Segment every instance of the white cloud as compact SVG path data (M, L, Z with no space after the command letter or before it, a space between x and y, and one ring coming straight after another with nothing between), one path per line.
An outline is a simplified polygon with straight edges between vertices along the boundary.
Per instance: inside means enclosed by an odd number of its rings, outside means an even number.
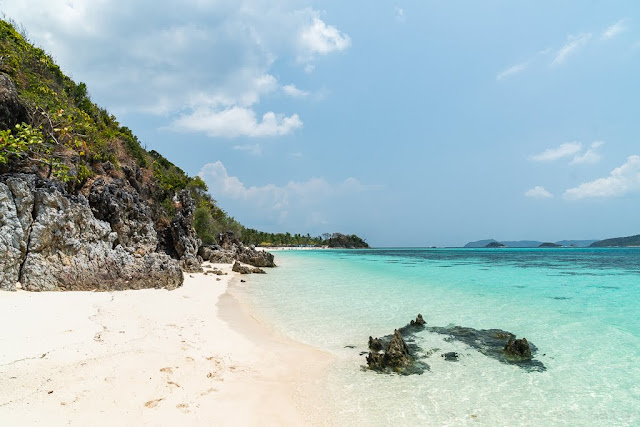
M316 16L310 25L302 30L300 37L301 46L311 54L320 54L324 55L334 51L341 51L347 48L352 44L349 36L341 32L335 27L327 24Z
M288 95L296 98L305 97L309 95L309 92L307 91L302 90L298 88L295 85L291 84L290 85L286 85L282 87L283 92Z
M592 143L588 149L582 154L576 155L570 163L570 165L579 164L594 164L600 161L601 155L596 150L605 143L601 141L597 141Z
M406 15L404 9L396 6L395 9L395 19L399 22L405 22L406 20Z
M576 36L570 35L565 45L560 48L557 52L551 65L559 65L565 62L567 58L589 42L592 36L591 33L581 33Z
M526 197L542 199L545 198L552 198L553 194L548 191L542 186L536 186L524 192Z
M252 144L248 145L237 145L233 147L233 149L243 151L245 151L252 155L257 156L261 155L262 153L262 147L258 144Z
M211 192L218 201L224 201L228 204L235 203L243 207L245 212L256 212L256 219L250 222L261 220L266 215L272 223L281 224L285 222L289 226L290 222L299 226L309 226L327 223L327 209L332 209L338 206L342 208L354 203L353 195L366 191L378 189L380 187L363 185L355 178L348 178L336 184L332 184L323 178L311 178L305 181L291 181L284 185L267 184L259 186L250 186L243 183L238 177L230 175L222 162L218 161L204 165L198 174L207 184Z
M631 192L635 192L640 191L640 156L636 155L628 156L627 161L622 165L611 172L609 176L584 183L576 187L568 189L564 192L564 198L571 200L575 200L587 198L603 198L621 196Z
M234 107L244 107L243 113L253 110L268 96L279 90L280 85L272 70L275 61L294 63L302 54L306 59L302 65L311 68L320 56L346 49L350 43L349 37L334 26L320 19L319 12L295 0L268 2L257 0L220 0L213 2L198 0L142 2L121 0L77 1L73 0L2 1L3 12L28 28L31 40L52 54L64 71L90 87L93 100L121 116L128 113L164 115L168 124L178 115L199 115L204 109L218 112L235 111ZM246 122L240 120L241 128L225 132L245 135L286 134L281 122L275 131L266 131L267 127L254 126L255 131L247 131ZM299 117L292 111L272 113L277 117Z
M505 78L518 73L522 71L527 67L527 63L522 63L513 66L501 72L496 76L496 80L500 81L501 80Z
M175 120L169 128L174 131L203 132L212 137L224 137L231 138L243 136L254 137L279 136L287 135L304 125L297 114L286 116L269 112L263 114L261 122L257 119L256 114L253 110L243 107L235 106L227 109L219 110L204 108L182 116Z
M624 32L627 30L627 26L625 24L627 19L622 19L608 27L602 34L601 38L606 40L611 39Z
M548 162L556 160L565 157L571 156L577 154L582 148L582 144L578 142L567 142L569 143L564 143L559 146L555 148L551 148L547 149L541 153L531 156L530 159L537 162Z

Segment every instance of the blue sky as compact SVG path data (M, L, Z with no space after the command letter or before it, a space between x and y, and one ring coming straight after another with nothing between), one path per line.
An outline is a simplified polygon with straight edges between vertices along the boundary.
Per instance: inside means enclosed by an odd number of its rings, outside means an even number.
M452 2L420 1L377 2L220 0L148 1L2 0L0 10L26 27L31 41L49 51L66 73L88 85L93 101L109 109L151 149L159 151L190 174L200 174L221 206L245 225L267 231L285 231L316 234L337 231L360 234L374 245L459 245L478 239L520 240L596 239L640 233L640 122L638 118L640 94L640 5L636 2L541 1L537 2L484 1Z

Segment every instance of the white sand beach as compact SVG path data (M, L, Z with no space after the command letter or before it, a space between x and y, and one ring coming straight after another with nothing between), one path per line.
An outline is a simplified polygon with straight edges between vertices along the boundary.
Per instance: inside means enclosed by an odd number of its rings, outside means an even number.
M313 348L276 335L245 310L233 293L233 280L241 280L230 269L230 265L205 263L205 268L219 267L228 275L185 274L185 285L173 291L151 289L114 292L63 292L33 293L22 291L0 293L0 404L0 425L283 425L327 425L326 412L314 396L323 385L323 374L332 357ZM250 282L252 276L241 276Z

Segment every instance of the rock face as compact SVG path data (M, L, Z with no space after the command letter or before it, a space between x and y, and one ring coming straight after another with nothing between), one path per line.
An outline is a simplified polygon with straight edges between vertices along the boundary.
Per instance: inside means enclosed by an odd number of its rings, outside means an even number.
M510 338L504 348L504 352L507 357L512 359L519 360L532 360L532 354L530 346L526 338L518 339Z
M17 91L12 81L7 75L0 73L0 129L10 129L19 123L28 121L28 116L25 107L20 103Z
M7 174L0 177L0 249L8 255L0 258L0 289L11 290L19 280L25 289L33 291L66 290L165 288L172 289L182 284L183 278L179 265L166 254L134 252L117 243L120 237L108 222L96 218L85 196L68 196L60 186L52 182L40 179L33 175ZM137 248L144 248L145 239L135 240ZM138 232L126 236L146 235Z
M125 249L130 252L142 255L155 252L158 244L158 239L150 214L148 205L139 196L136 192L127 190L123 183L118 180L108 184L102 177L92 185L89 196L89 203L96 218L108 222L112 230L117 233L116 245L120 244Z
M198 253L203 259L215 263L231 263L235 260L256 267L275 267L274 256L270 252L256 250L254 246L245 246L236 238L232 232L218 234L218 245L205 245L200 247Z
M173 248L180 260L180 265L182 269L188 272L198 272L202 271L201 264L202 260L198 255L198 250L202 241L197 236L196 232L193 226L193 218L196 206L190 195L188 190L182 190L177 196L174 203L178 209L176 216L171 222L170 227L170 233L173 244Z

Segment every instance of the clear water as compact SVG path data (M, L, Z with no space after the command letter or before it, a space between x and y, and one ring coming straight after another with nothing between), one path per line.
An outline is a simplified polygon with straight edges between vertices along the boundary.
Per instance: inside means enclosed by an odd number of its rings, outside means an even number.
M262 276L253 275L241 288L279 332L332 353L336 359L322 390L333 411L337 425L384 425L399 423L414 425L640 425L640 248L616 249L410 249L287 251L275 253L279 267ZM481 329L500 328L527 338L539 348L536 358L548 368L543 372L533 372L492 359L459 342L445 340L446 336L423 331L417 335L417 342L425 351L434 350L426 361L431 369L422 375L405 376L382 374L362 369L368 337L388 335L414 317L420 312L430 326L460 325ZM457 363L443 360L441 353L454 350L462 355Z

